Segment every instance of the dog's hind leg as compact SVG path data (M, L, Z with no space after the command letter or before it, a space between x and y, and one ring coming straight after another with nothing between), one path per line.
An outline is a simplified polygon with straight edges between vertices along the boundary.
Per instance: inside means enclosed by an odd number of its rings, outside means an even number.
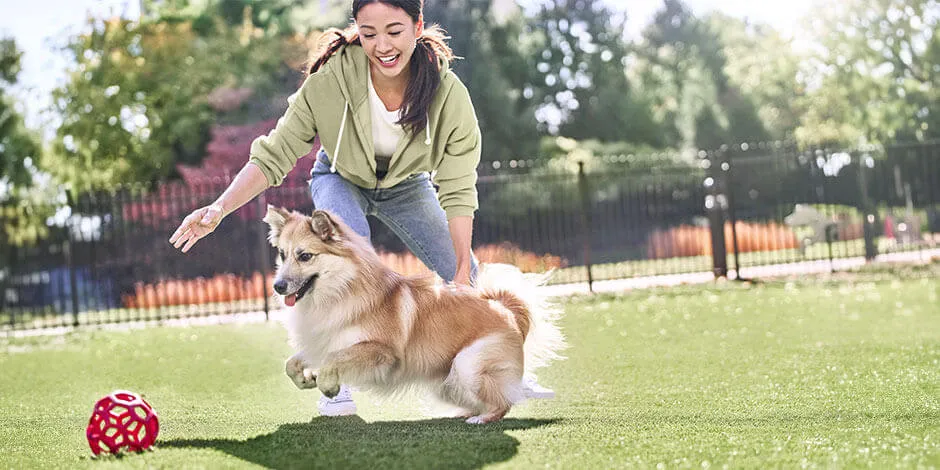
M478 398L483 405L481 413L466 420L471 424L484 424L502 419L508 412L513 404L523 398L521 386L522 369L521 362L517 365L505 360L494 360L484 366L477 380L479 384L477 391Z
M355 344L349 347L330 353L326 358L316 378L317 386L325 396L332 398L339 392L340 384L357 385L379 385L387 383L392 372L397 368L399 361L390 347L376 342L368 341Z
M522 399L521 379L523 372L523 353L521 339L492 336L476 341L462 350L454 359L450 373L441 388L441 397L456 405L473 411L467 422L473 424L484 424L502 419L514 403Z

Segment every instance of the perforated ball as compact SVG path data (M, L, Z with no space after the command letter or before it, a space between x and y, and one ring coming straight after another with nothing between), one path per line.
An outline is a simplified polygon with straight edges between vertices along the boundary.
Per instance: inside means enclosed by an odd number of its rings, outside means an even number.
M149 403L133 392L120 390L115 391L99 400L95 405L86 430L86 436L92 451L96 456L102 452L111 453L116 453L122 450L137 451L148 449L154 444L159 430L159 424L158 417Z

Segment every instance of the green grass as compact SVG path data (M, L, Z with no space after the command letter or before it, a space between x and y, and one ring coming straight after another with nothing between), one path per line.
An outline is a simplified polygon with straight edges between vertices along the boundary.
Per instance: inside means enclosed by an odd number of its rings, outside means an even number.
M87 331L66 336L26 339L0 338L0 468L242 468L258 466L276 468L588 468L639 467L644 468L887 467L922 468L940 465L940 264L890 273L875 271L752 285L733 283L640 291L567 301L564 325L571 344L567 359L542 372L541 381L559 392L556 400L529 402L515 408L504 422L483 426L421 416L419 399L385 403L359 393L360 417L316 418L316 391L297 391L281 371L289 352L283 330L274 323L123 331ZM83 434L94 400L119 387L142 392L160 414L162 427L155 451L93 460Z

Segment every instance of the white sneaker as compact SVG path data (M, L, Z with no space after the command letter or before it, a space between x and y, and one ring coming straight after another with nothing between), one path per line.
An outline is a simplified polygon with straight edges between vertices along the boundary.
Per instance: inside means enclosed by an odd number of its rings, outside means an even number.
M550 399L555 397L555 392L538 384L534 378L528 377L524 377L522 381L523 393L526 398L535 399Z
M352 415L356 414L357 408L355 402L353 401L350 388L342 384L339 392L334 398L329 398L325 396L321 396L318 402L318 410L321 416L327 416L331 417Z

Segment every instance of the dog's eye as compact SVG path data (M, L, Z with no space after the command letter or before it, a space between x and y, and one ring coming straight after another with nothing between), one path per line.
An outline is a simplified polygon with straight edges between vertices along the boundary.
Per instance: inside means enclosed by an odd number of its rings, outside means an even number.
M302 262L306 262L311 260L313 258L313 254L309 253L302 253L298 256L298 260Z
M279 250L279 256L282 262L283 261L287 258L286 257L285 253L283 250Z

